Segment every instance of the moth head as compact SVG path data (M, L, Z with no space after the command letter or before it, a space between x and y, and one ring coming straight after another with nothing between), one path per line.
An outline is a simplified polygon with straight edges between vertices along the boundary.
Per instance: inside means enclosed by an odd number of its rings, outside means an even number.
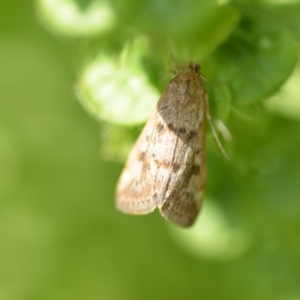
M201 71L201 68L199 64L195 63L191 63L193 62L189 63L188 68L188 69L192 70L195 74L199 75Z

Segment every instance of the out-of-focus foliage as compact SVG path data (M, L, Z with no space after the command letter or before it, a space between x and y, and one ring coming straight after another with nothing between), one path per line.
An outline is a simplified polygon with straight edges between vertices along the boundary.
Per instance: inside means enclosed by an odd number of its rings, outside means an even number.
M149 115L149 111L153 110L155 104L159 94L156 88L149 83L148 78L141 65L142 55L147 52L147 42L143 39L135 41L133 45L126 45L123 50L119 59L114 58L109 55L100 54L92 63L87 65L80 78L77 86L78 96L82 103L87 109L98 118L112 123L126 125L134 125L145 121ZM141 95L143 95L143 101L141 101Z
M277 0L235 1L189 0L37 0L30 6L27 1L7 1L1 4L0 17L0 263L0 299L11 300L44 299L193 299L238 299L291 300L300 299L300 158L300 70L299 62L300 2ZM122 215L114 209L114 188L128 152L173 72L181 69L191 60L201 64L210 101L211 113L214 119L222 119L232 135L232 142L222 141L231 158L229 163L223 158L208 128L207 147L208 179L204 207L196 226L186 231L170 225L156 213L141 217Z

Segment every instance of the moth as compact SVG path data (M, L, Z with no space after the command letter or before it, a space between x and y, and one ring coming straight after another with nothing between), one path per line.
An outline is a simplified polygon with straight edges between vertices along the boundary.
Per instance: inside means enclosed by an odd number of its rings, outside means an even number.
M200 68L198 64L190 63L185 70L177 74L167 86L130 154L118 182L116 192L116 208L123 213L138 215L148 214L158 208L162 216L172 223L181 227L189 227L194 223L202 205L206 180L205 139L205 130L206 116L211 120L208 110L208 99L200 75ZM215 138L216 132L213 130Z

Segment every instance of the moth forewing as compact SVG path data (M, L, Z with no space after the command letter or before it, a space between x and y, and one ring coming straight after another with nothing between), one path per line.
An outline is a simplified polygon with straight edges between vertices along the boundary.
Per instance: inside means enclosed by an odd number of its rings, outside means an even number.
M161 214L169 221L183 227L191 226L194 222L200 209L203 197L206 177L205 152L205 123L206 103L205 99L206 95L202 84L197 73L191 72L179 77L176 83L180 90L185 86L187 87L182 94L182 102L188 104L180 112L176 123L177 133L182 142L178 144L174 157L174 166L180 165L181 172L180 172L170 186L169 194L166 194L165 202L160 209Z
M155 108L132 150L128 158L117 185L116 196L116 206L121 212L129 214L146 214L152 212L157 207L156 203L152 200L151 193L151 183L149 179L149 171L150 165L148 151L150 143L149 142L154 132L154 127L156 122L157 112Z
M126 165L121 175L117 188L117 207L120 211L131 214L146 214L158 207L163 217L176 225L184 227L191 226L194 222L200 209L203 197L206 177L205 156L205 131L206 93L199 77L200 65L190 64L186 70L175 76L166 88L149 120L142 132L127 161Z

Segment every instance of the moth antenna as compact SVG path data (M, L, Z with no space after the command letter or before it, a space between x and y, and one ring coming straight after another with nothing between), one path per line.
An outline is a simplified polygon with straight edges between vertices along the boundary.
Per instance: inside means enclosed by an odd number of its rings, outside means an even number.
M174 73L174 75L178 74L178 69L175 58L174 59L174 55L172 49L171 41L169 39L168 41L168 49L170 58L171 58L174 70L172 70Z
M209 109L209 104L207 96L206 99L206 107L207 105L206 114L207 118L210 124L213 135L216 141L218 146L223 154L227 160L230 160L228 155L227 154L220 141L217 134L213 124L212 121Z

